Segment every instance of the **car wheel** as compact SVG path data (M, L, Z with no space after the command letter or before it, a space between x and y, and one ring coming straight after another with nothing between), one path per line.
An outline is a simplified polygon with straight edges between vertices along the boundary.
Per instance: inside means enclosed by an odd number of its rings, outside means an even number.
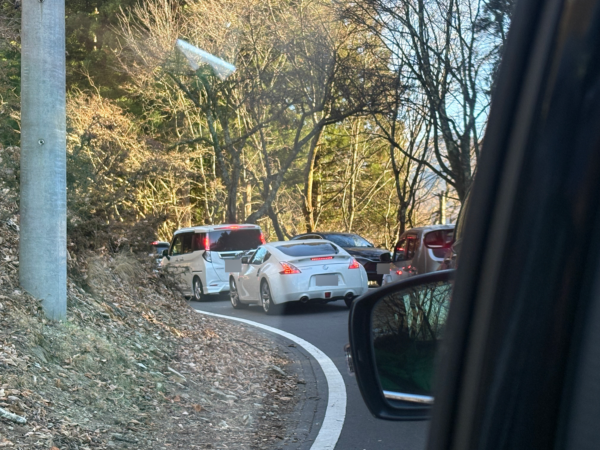
M196 301L199 302L207 300L207 295L204 295L201 281L198 277L194 277L192 284L192 290L193 294L191 298L192 301Z
M276 305L273 301L267 281L262 281L260 291L261 300L261 304L265 313L268 315L274 315L278 314L281 310L280 305Z
M231 303L234 309L244 309L248 307L248 305L241 302L239 298L239 295L236 284L233 278L231 279L230 280L230 292L229 294Z
M351 299L345 298L344 301L347 307L350 308L351 308L352 304L353 304L354 298L349 298Z

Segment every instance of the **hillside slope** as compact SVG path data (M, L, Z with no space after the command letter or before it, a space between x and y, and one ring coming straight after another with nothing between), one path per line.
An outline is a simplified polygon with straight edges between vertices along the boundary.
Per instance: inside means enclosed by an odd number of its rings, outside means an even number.
M20 289L18 282L18 210L16 193L0 185L0 408L25 417L28 421L23 426L0 418L0 447L59 449L144 448L153 449L180 448L283 448L292 430L286 430L287 416L294 409L297 375L281 375L288 363L279 347L268 339L245 326L196 314L180 295L169 290L151 270L151 262L131 254L69 254L68 319L65 323L48 322L44 317L39 302Z

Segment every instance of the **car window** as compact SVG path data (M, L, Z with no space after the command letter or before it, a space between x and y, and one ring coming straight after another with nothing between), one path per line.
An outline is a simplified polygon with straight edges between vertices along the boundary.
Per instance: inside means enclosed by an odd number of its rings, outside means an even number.
M250 263L251 264L255 265L259 265L263 263L264 262L266 258L267 252L266 248L262 247L261 247L259 248L258 248L253 257Z
M194 233L184 233L182 236L182 252L183 254L192 253L193 251L192 240L193 242Z
M336 234L326 234L325 237L327 239L342 247L373 247L373 245L360 236L356 235Z
M419 243L419 239L415 236L411 238L410 235L407 240L405 260L409 260L413 259L417 251L417 250Z
M405 259L406 247L406 239L401 239L396 245L396 247L394 251L394 261L400 261Z
M370 242L358 235L353 235L351 236L354 242L354 246L359 247L372 247L374 246Z
M453 239L454 231L453 229L447 229L445 230L438 230L427 233L424 237L423 241L425 246L431 250L435 257L440 258L444 258L446 255L449 249Z
M261 237L261 229L238 229L234 230L213 231L209 232L209 240L210 250L219 252L248 250L256 248L262 244Z
M183 249L182 242L183 244L182 236L183 235L179 234L174 237L174 239L169 254L175 256L175 255L179 255L183 253Z
M304 243L281 245L277 247L281 252L288 256L296 257L311 256L319 256L337 254L339 251L336 246L330 243L324 242L322 243Z
M156 254L161 255L163 255L162 254L164 250L169 248L169 245L165 244L166 245L160 245L154 246Z

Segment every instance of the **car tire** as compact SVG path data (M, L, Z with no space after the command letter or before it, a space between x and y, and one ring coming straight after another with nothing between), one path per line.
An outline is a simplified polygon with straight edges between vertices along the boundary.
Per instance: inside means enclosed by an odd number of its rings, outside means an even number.
M263 280L261 283L260 292L260 299L263 310L267 315L278 315L281 311L281 306L274 303L272 297L269 286L267 282Z
M193 278L192 285L192 293L191 300L194 301L201 302L207 300L207 295L203 293L203 290L202 283L199 277L198 278L197 276Z
M239 298L239 295L235 281L232 277L229 282L230 286L230 292L229 292L231 304L234 309L244 309L248 307L248 304L242 303Z
M352 304L353 304L354 298L348 299L345 298L344 301L347 307L350 308L351 308Z

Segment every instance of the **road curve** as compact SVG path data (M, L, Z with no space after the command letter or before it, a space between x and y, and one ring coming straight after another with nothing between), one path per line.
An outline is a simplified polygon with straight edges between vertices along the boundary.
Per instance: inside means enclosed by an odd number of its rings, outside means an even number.
M346 392L342 377L340 373L329 357L318 348L301 338L292 334L267 325L245 319L203 311L196 309L199 313L241 322L282 336L303 347L316 360L324 374L327 381L328 389L328 396L327 405L324 418L317 436L310 450L334 450L342 430L344 422L346 406Z
M347 396L345 420L335 450L421 450L425 448L428 422L392 422L375 419L368 411L363 401L354 378L347 371L343 347L348 341L348 310L343 302L335 302L324 305L308 305L292 304L287 307L284 314L277 316L266 316L258 306L252 306L244 310L234 310L226 297L219 297L205 302L191 302L191 307L197 310L248 320L272 327L284 332L290 333L306 341L324 353L335 365L341 375ZM317 450L313 443L312 450Z

